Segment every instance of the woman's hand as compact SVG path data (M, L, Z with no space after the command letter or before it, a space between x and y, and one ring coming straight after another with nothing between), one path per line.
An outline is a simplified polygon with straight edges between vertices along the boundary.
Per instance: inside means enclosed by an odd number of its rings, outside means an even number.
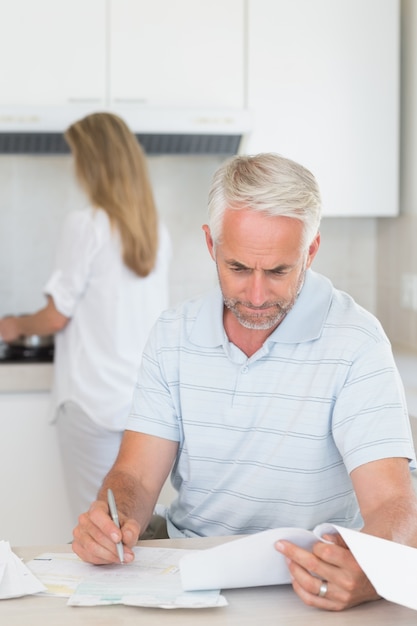
M21 333L18 323L18 319L14 316L8 316L0 319L0 339L7 343L15 340L20 337Z

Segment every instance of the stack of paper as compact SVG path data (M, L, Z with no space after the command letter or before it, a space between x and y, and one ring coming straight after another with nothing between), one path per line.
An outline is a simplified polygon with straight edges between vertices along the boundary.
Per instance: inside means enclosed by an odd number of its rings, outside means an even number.
M275 548L276 540L287 540L309 550L316 541L323 540L323 535L339 533L376 590L383 598L410 608L417 610L417 549L332 524L321 524L312 531L293 528L277 528L231 541L206 550L191 550L164 548L138 547L134 549L136 558L133 563L98 567L81 562L75 554L42 554L27 564L46 586L46 593L54 595L65 595L69 597L68 605L81 606L120 604L174 608L220 607L228 603L220 593L220 589L281 584L291 583L285 559ZM30 591L25 589L15 595L34 592L37 588ZM19 568L25 568L17 558ZM0 589L3 591L3 580Z
M10 544L6 541L0 541L0 599L5 599L23 596L29 594L33 594L45 590L44 586L30 571L17 556L11 551Z

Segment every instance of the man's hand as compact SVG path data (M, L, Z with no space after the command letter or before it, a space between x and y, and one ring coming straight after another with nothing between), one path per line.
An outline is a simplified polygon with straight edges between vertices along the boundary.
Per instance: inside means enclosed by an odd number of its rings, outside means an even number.
M313 546L311 553L287 541L278 541L275 548L285 556L292 580L293 589L305 604L326 610L339 611L365 602L379 599L378 595L339 535L324 535L324 539L333 543L326 543L319 541Z
M138 539L140 530L137 522L133 519L127 519L119 512L120 530L112 520L110 516L107 503L103 501L95 501L87 512L80 515L78 523L73 532L74 539L72 545L73 551L83 560L97 565L115 563L120 563L116 546L117 542L122 541L124 550L124 562L128 563L134 560L134 554L132 549Z

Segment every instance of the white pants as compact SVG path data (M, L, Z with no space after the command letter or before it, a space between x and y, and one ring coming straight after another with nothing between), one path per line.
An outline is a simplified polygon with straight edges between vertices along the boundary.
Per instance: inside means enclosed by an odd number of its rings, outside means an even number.
M123 433L106 430L94 423L88 415L84 413L80 407L72 402L67 402L59 408L55 419L64 473L71 509L73 513L75 526L80 513L87 511L91 503L95 500L99 489L105 476L112 466L118 453Z

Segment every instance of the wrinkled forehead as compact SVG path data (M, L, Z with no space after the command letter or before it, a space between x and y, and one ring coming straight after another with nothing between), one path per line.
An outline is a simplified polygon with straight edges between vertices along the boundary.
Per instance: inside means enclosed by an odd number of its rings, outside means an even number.
M299 220L283 216L273 217L247 210L236 211L232 210L226 210L224 216L221 241L217 244L218 251L221 251L223 257L236 257L236 260L250 267L265 265L264 269L270 269L283 262L286 257L291 264L302 254L305 248L304 243L304 224Z

